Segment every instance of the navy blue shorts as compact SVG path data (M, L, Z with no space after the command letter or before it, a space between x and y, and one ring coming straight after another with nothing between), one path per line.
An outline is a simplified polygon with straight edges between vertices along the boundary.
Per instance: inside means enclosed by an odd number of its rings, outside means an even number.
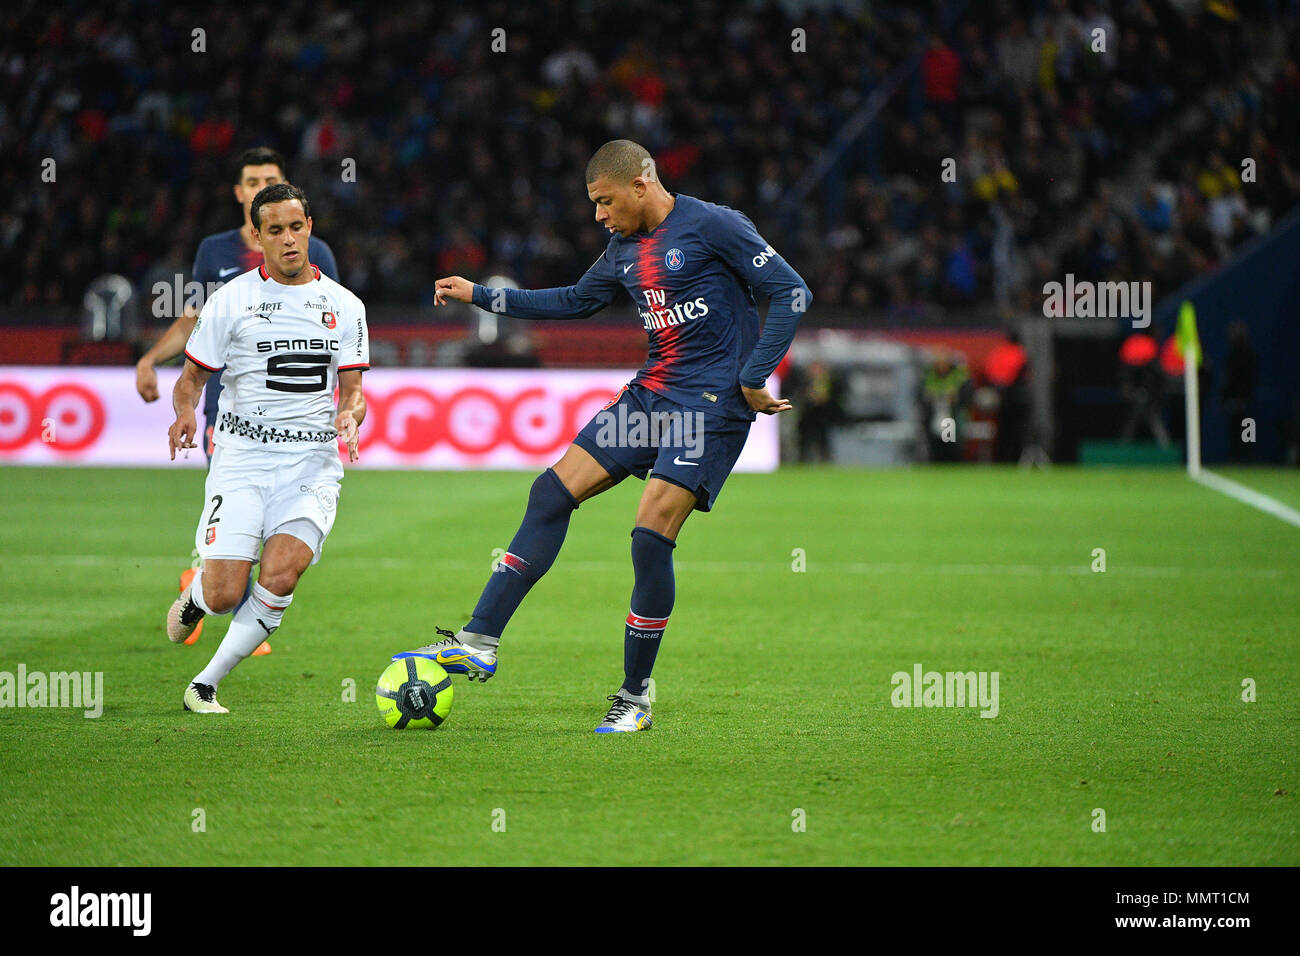
M578 434L573 442L591 454L617 482L631 474L640 478L657 477L682 487L696 494L696 510L709 511L739 457L749 433L750 422L726 419L688 408L635 383L624 387Z
M222 387L221 380L222 372L219 370L211 375L205 387L204 398L205 426L202 445L206 456L210 464L214 449L213 444L214 427L217 422L219 414L219 398Z

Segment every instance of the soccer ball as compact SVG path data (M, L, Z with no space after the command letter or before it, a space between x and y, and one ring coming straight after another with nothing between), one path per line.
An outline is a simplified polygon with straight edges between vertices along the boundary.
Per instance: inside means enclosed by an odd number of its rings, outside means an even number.
M438 663L422 657L410 657L392 662L380 677L376 689L376 700L381 715L388 726L399 730L411 727L436 728L446 720L453 702L453 689L450 677Z

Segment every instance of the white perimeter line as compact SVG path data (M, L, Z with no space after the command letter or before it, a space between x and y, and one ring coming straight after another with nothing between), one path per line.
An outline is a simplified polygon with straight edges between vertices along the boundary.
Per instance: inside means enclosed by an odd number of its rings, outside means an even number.
M1271 497L1224 477L1202 469L1198 474L1190 476L1199 483L1280 519L1300 529L1300 513Z

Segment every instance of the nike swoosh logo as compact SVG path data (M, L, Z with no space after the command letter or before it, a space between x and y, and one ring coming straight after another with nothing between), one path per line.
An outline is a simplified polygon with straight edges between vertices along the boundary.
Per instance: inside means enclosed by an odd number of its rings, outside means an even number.
M673 463L677 465L683 465L698 466L700 462L690 461L685 461L681 460L680 456L674 457Z
M623 270L625 274L631 269L633 264L628 264L630 265L625 266L624 270Z
M238 271L238 267L232 267L219 270L219 277L223 277L227 275Z

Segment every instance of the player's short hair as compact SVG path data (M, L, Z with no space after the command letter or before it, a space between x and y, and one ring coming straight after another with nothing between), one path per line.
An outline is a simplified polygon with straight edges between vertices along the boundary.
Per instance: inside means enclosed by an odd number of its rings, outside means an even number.
M605 177L616 183L627 183L639 175L645 175L648 170L653 170L653 160L649 152L639 144L625 139L621 139L608 142L601 146L590 159L586 169L586 183L592 183L601 177Z
M268 147L260 146L245 150L239 156L233 170L235 174L234 179L235 184L241 184L243 176L242 170L247 166L275 165L279 168L282 178L287 176L284 160L280 153Z
M255 229L260 230L260 211L263 206L280 202L292 200L297 200L301 203L305 217L310 218L310 210L308 201L304 192L301 188L286 182L282 182L262 188L255 196L250 211L250 220Z

